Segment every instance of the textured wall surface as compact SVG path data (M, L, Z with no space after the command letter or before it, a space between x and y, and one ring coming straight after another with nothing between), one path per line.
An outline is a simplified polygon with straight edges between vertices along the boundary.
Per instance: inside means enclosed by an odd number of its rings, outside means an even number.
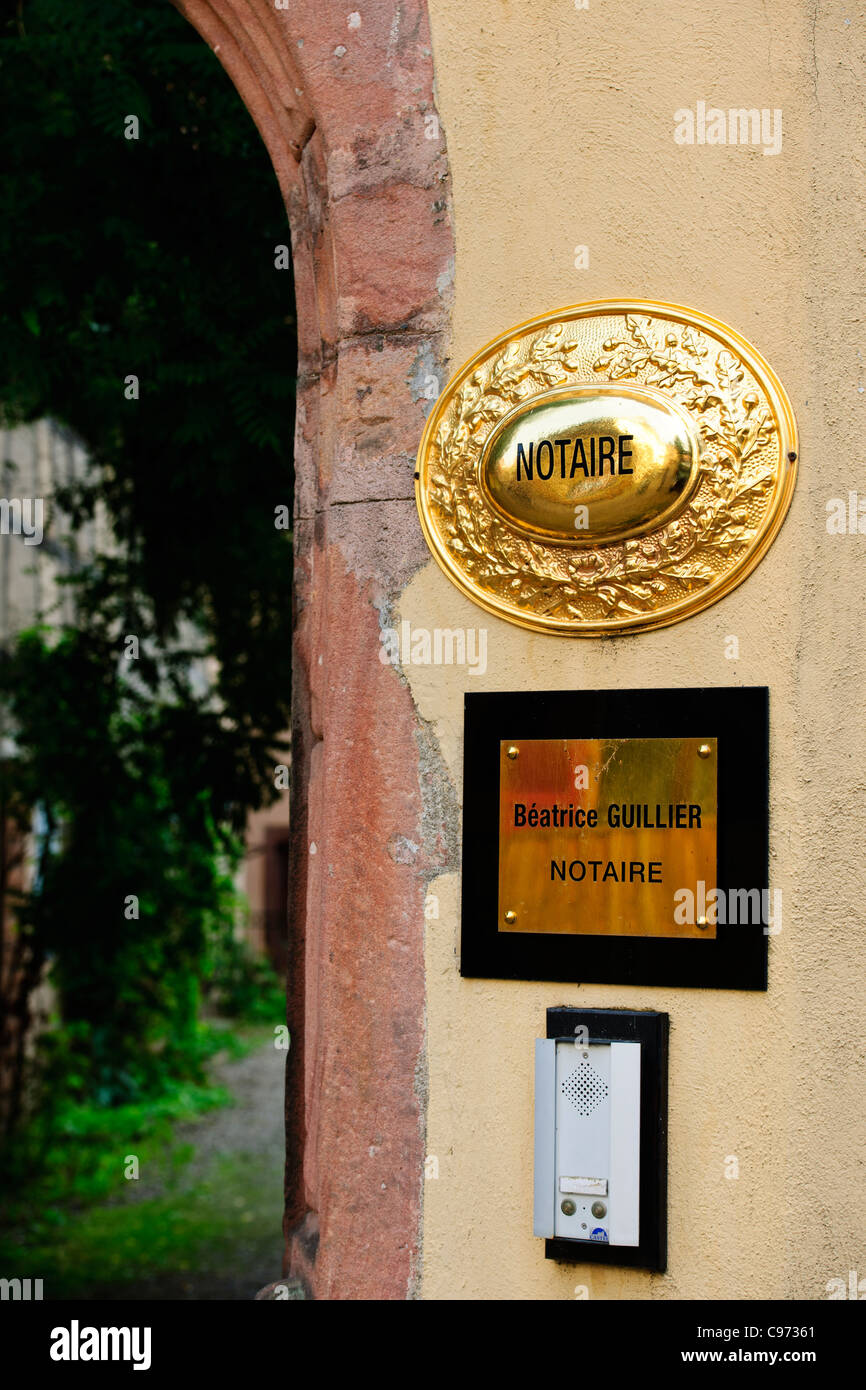
M604 641L534 636L489 617L460 596L432 562L406 587L399 613L414 626L487 627L488 661L484 676L457 667L408 667L412 693L460 784L463 690L766 683L771 689L771 886L784 891L783 931L771 938L769 994L461 980L458 973L459 883L456 874L433 881L441 916L427 923L428 1152L439 1159L439 1177L424 1186L424 1297L571 1297L579 1284L597 1298L827 1298L826 1281L866 1267L862 1193L865 952L862 941L864 732L862 710L866 536L828 535L826 501L866 486L859 431L864 415L862 173L866 144L862 100L866 18L862 4L684 0L592 0L585 11L561 0L519 5L502 0L430 0L437 88L452 174L457 247L453 352L456 365L511 324L562 304L629 294L691 304L737 327L768 357L790 393L801 430L800 476L791 514L768 556L743 586L698 617L656 633ZM544 1034L547 1005L654 1007L671 1012L669 1266L667 1275L547 1262L531 1233L532 1039ZM698 102L782 110L782 151L675 144L673 112ZM589 269L574 268L576 245L589 248ZM739 637L739 660L725 659L727 636ZM729 1155L739 1158L739 1180L724 1177Z
M744 0L592 0L581 10L569 0L439 0L346 5L245 0L179 0L235 80L269 148L291 216L301 347L297 447L296 692L287 1208L292 1265L318 1297L404 1297L420 1290L426 1298L570 1297L581 1284L595 1297L826 1297L826 1281L866 1267L862 1217L864 952L861 944L864 624L862 603L865 537L828 535L825 502L866 484L858 442L864 399L860 250L866 230L859 188L866 150L863 4ZM450 585L425 551L412 499L413 454L450 350L456 364L513 323L561 305L614 294L691 303L751 337L785 382L801 426L800 481L785 528L758 570L723 602L683 624L634 638L577 641L532 635L484 615ZM771 939L769 994L461 981L457 965L459 878L455 859L464 690L767 683L772 713L771 886L784 892L783 929ZM531 1235L532 1048L549 1004L664 1008L671 1013L669 1267L667 1275L551 1263ZM701 102L782 112L782 149L675 144L674 111ZM487 629L487 668L381 664L380 630L405 619L414 627ZM575 268L575 247L588 247L589 268ZM739 659L725 659L729 636L739 638ZM424 923L428 886L439 911Z

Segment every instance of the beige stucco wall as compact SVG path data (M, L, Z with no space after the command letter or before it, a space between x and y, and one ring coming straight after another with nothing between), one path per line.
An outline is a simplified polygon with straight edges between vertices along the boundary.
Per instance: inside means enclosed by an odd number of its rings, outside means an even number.
M452 169L457 250L453 350L455 366L505 328L542 311L586 299L628 295L691 304L744 332L773 364L791 396L801 429L801 471L792 511L769 555L742 587L700 616L655 633L603 642L535 636L488 616L461 596L431 561L403 593L400 614L415 626L487 628L489 665L482 677L458 667L406 667L418 711L432 725L458 790L462 779L463 690L766 683L771 689L771 885L784 893L783 930L771 939L769 994L461 980L458 972L459 886L456 874L432 882L441 914L427 923L428 1151L440 1164L424 1191L423 1297L570 1298L581 1284L593 1298L825 1298L828 1279L866 1268L862 1175L865 970L862 917L864 831L863 602L866 537L827 535L825 502L866 484L860 437L865 403L862 322L864 5L792 0L592 0L584 11L568 0L430 0L438 101ZM531 1232L533 1039L544 1034L547 1005L655 1007L671 1014L669 1220L669 1268L666 1275L548 1262ZM783 151L675 145L673 112L700 100L719 105L782 109ZM590 269L573 268L577 244L589 247ZM739 661L724 657L728 635L739 637ZM739 1180L724 1177L728 1155L739 1158Z

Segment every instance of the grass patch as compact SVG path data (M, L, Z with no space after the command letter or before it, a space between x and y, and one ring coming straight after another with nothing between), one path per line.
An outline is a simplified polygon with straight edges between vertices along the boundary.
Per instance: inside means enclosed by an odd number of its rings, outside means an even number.
M107 1107L72 1099L58 1099L27 1128L4 1157L4 1188L16 1192L4 1205L0 1227L0 1272L5 1277L45 1277L47 1297L85 1296L86 1285L110 1285L166 1270L193 1270L207 1248L210 1262L237 1240L238 1226L273 1230L274 1199L254 1162L246 1163L231 1155L213 1161L204 1180L180 1193L177 1185L196 1147L174 1141L176 1127L234 1102L228 1089L220 1084L167 1081L160 1094L132 1103ZM271 1035L272 1030L258 1025L237 1030L208 1024L213 1029L212 1060L241 1058ZM140 1182L124 1176L131 1156L136 1156L140 1172L147 1175L145 1191L158 1186L160 1196L139 1198Z
M275 1191L278 1195L280 1171L265 1159L246 1160L234 1154L215 1157L202 1181L181 1193L169 1191L155 1198L97 1206L79 1213L72 1222L61 1228L29 1226L27 1245L3 1251L3 1270L6 1277L43 1277L45 1299L121 1297L135 1284L169 1275L174 1280L188 1274L192 1283L214 1271L234 1264L239 1243L272 1251L275 1266L279 1255L279 1227L275 1223Z

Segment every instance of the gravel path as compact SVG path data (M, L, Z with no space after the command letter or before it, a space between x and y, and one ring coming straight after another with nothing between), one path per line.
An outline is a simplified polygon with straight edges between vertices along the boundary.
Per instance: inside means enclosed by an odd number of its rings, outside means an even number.
M194 1156L172 1177L169 1170L129 1185L126 1205L150 1204L156 1225L192 1230L188 1266L149 1278L143 1270L103 1291L95 1289L92 1296L119 1299L172 1300L250 1300L265 1285L279 1279L282 1265L282 1230L284 1139L283 1098L286 1053L267 1040L242 1059L216 1064L211 1075L234 1096L234 1103L176 1127L174 1144L193 1146Z
M235 1100L234 1106L220 1108L190 1123L178 1126L175 1132L177 1143L191 1142L197 1153L184 1170L183 1185L187 1187L203 1178L215 1157L232 1153L265 1160L268 1166L279 1172L279 1186L281 1195L285 1142L284 1117L284 1094L286 1051L276 1049L270 1039L240 1060L222 1062L212 1069L213 1080L231 1092ZM279 1208L281 1220L282 1200Z

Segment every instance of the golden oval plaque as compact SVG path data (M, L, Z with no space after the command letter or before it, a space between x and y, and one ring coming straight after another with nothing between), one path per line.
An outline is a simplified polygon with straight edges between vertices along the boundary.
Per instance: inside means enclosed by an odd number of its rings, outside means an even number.
M797 430L788 397L770 367L745 339L716 320L686 308L650 301L597 301L536 318L503 334L473 357L450 381L431 412L419 450L415 493L424 534L438 563L462 591L489 611L526 627L567 635L594 635L662 626L691 615L730 592L757 565L780 528L791 499L796 475Z
M509 412L492 432L484 446L479 463L479 484L489 503L521 533L573 545L590 545L637 535L660 525L680 507L699 479L699 442L687 413L657 390L605 384L543 393Z

